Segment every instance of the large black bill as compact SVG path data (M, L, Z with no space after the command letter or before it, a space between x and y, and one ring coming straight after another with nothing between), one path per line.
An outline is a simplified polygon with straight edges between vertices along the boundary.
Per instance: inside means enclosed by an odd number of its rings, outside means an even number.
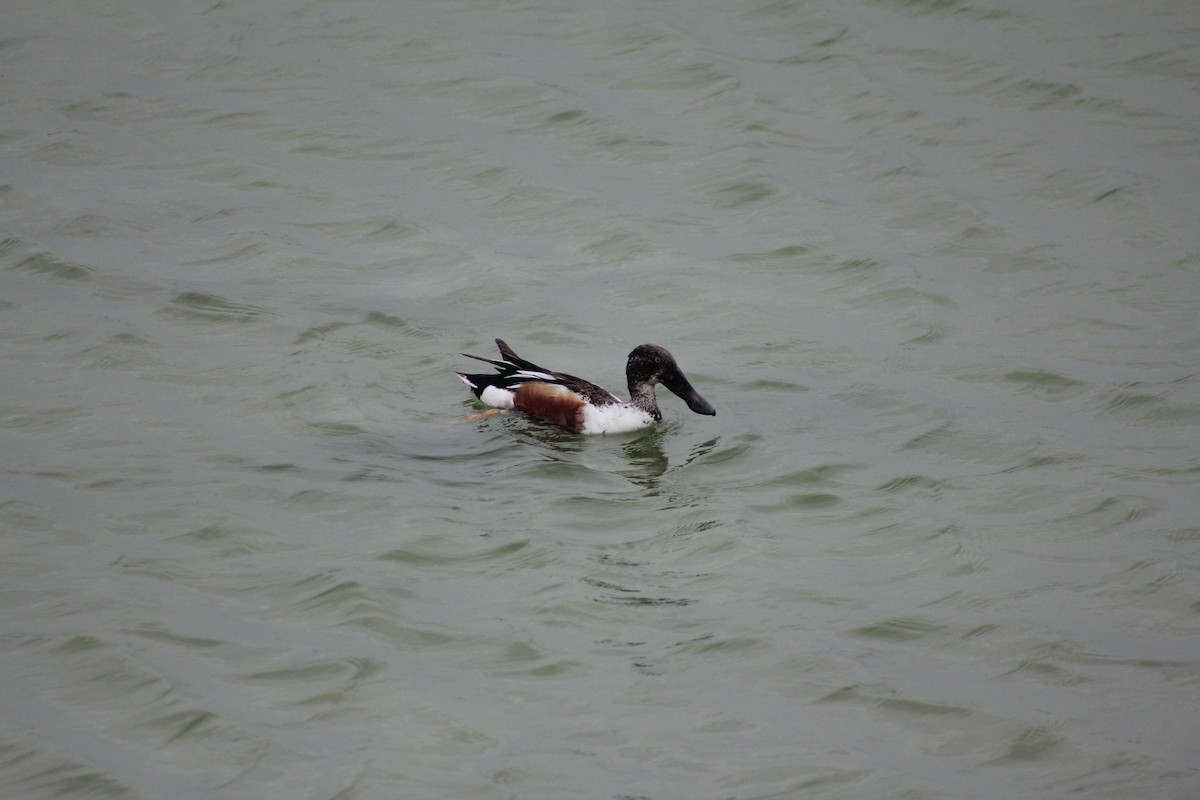
M667 378L662 381L663 385L686 402L689 408L695 413L715 416L716 412L712 405L699 395L682 374L678 374Z

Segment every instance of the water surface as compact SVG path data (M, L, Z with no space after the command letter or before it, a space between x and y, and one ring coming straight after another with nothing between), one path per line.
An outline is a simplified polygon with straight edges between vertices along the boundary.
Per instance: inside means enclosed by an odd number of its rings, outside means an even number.
M1199 19L1191 2L660 2L57 2L9 2L0 13L0 453L0 786L9 798L828 798L1193 797L1199 793L1200 477ZM474 406L453 374L499 335L530 360L622 390L625 353L642 341L666 345L719 415L700 417L663 392L664 425L638 434L581 439L511 415L464 423Z

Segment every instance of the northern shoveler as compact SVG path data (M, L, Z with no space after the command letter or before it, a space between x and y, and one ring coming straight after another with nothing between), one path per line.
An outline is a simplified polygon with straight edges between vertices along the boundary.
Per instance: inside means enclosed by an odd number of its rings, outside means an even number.
M626 371L631 401L627 402L599 386L571 375L549 371L521 358L502 339L495 339L503 360L495 360L468 354L464 356L486 362L498 368L497 374L477 374L457 373L480 401L499 410L511 408L544 419L574 432L588 434L618 433L635 430L661 422L662 416L656 401L654 385L660 383L684 400L692 411L699 414L716 415L715 409L695 391L667 349L651 344L638 345L628 356Z

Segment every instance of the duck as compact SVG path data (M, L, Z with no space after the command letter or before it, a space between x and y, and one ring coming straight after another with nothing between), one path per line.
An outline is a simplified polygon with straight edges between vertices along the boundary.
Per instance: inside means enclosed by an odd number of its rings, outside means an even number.
M669 351L658 345L642 344L630 351L626 364L626 378L631 399L626 401L598 385L568 374L550 371L522 358L501 338L495 340L501 356L500 360L462 353L466 357L489 363L497 369L496 374L455 372L479 401L493 409L471 417L476 419L511 409L549 422L574 433L587 434L613 434L634 431L660 423L662 419L654 387L660 383L683 400L697 414L715 416L717 410L692 387Z

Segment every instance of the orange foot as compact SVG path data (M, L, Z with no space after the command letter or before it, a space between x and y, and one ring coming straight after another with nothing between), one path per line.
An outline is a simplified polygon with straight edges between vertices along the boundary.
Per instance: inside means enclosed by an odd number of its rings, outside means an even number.
M504 409L498 409L494 408L483 412L469 415L459 421L462 423L474 422L482 420L494 414L502 413Z

